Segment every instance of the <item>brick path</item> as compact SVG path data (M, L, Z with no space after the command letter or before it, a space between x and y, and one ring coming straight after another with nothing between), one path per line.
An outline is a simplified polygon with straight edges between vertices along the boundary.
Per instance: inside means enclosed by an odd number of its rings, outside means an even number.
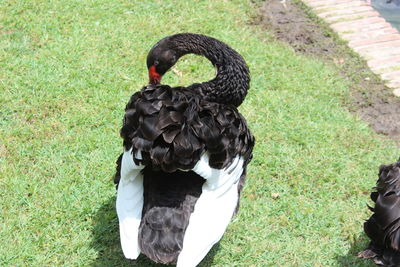
M332 29L338 33L340 37L347 41L350 47L364 58L373 72L379 75L388 87L392 89L394 94L400 97L400 33L381 17L370 5L369 0L303 0L303 2L311 8L317 15L328 23Z

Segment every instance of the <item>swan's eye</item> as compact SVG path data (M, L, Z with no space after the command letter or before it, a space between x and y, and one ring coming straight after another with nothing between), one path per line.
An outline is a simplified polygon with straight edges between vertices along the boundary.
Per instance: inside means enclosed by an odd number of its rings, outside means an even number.
M159 61L157 60L154 61L154 66L157 66L159 63Z
M175 63L177 60L175 55L173 55L171 59L171 62Z

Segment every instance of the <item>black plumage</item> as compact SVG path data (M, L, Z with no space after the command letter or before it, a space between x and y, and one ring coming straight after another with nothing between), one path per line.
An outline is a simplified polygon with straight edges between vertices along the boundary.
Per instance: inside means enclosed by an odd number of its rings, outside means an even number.
M371 258L378 264L389 266L400 266L400 159L398 162L388 165L382 165L379 170L379 178L377 182L376 191L371 193L371 198L374 203L374 207L369 207L373 214L364 224L364 231L371 240L370 244L366 250L360 252L359 256L365 258Z
M246 96L250 80L248 67L242 57L227 45L213 38L202 35L186 33L167 37L157 43L151 50L147 58L150 80L150 84L133 94L126 107L121 135L124 141L125 151L132 149L134 164L146 166L143 171L144 199L141 224L139 230L139 245L141 252L154 261L164 263L175 263L182 248L185 231L197 200L202 192L203 178L191 171L205 151L209 154L209 166L220 170L226 167L238 156L244 159L243 170L237 188L239 195L244 183L247 165L251 159L254 139L248 128L246 121L237 109ZM213 80L184 87L172 87L159 84L162 76L182 55L193 53L207 57L217 69L217 75ZM118 164L116 177L120 177L118 168Z
M195 54L204 56L210 60L217 70L217 74L215 78L209 81L201 83L195 83L187 87L198 95L211 102L228 104L229 105L239 106L243 101L249 88L250 79L249 70L244 60L241 55L224 43L211 37L199 34L183 33L166 37L158 42L151 50L147 58L147 65L149 69L154 65L157 73L161 76L175 64L179 58L187 54Z
M183 237L196 201L199 198L204 180L198 175L191 171L187 172L179 171L171 173L167 173L160 171L154 171L149 167L144 168L144 206L142 212L143 216L139 230L140 247L142 252L154 261L164 263L175 263L183 244Z
M125 149L133 148L134 153L140 149L143 159L134 158L137 164L141 163L146 166L151 165L155 169L167 172L173 172L179 169L191 170L206 150L210 155L210 166L219 169L226 167L236 155L242 156L248 161L250 160L254 139L250 132L244 119L235 106L206 101L199 95L189 89L180 87L172 88L166 85L149 85L133 95L126 107L126 112L121 134L124 140Z

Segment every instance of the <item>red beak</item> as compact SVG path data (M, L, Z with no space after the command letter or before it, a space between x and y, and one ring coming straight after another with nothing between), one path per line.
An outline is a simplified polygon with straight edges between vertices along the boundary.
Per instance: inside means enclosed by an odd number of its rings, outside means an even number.
M150 84L154 84L155 85L160 83L162 77L163 76L158 73L157 74L156 67L154 65L149 68L149 82Z

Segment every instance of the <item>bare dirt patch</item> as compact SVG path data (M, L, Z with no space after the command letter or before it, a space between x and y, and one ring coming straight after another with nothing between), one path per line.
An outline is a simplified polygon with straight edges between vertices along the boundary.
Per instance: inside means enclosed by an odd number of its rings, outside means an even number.
M351 81L351 99L348 104L349 109L353 112L357 113L363 120L367 121L376 132L387 136L396 140L400 145L400 99L394 96L391 92L376 75L371 72L365 61L351 51L343 41L340 41L336 34L316 17L308 11L303 4L298 1L290 1L268 0L262 5L260 15L256 20L256 24L261 25L274 33L276 38L285 42L292 46L296 52L314 56L321 57L337 66L338 73Z

